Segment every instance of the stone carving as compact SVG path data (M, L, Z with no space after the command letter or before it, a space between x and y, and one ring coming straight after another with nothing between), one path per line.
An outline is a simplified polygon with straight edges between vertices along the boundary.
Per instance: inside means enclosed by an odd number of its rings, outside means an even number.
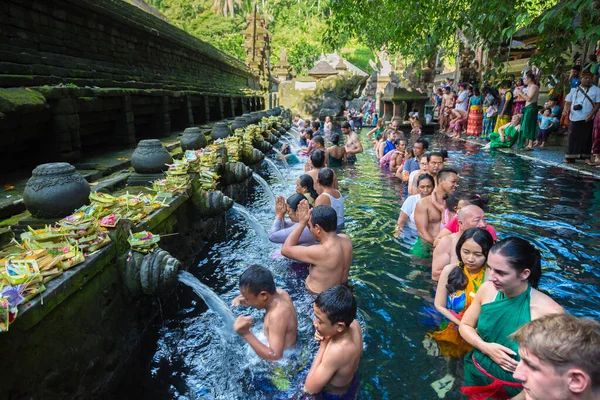
M126 263L124 275L126 285L132 294L137 295L143 294L150 295L160 295L168 292L177 285L177 274L181 266L180 262L166 251L161 249L155 251L147 254L132 252Z
M143 174L158 173L168 169L168 165L173 162L172 158L168 151L163 146L161 142L157 139L151 139L147 140L141 140L132 155L131 160L131 165L137 173Z
M221 172L221 182L225 185L230 185L236 183L242 182L248 179L252 176L252 170L244 164L240 162L227 162Z
M198 127L190 127L185 129L183 134L180 140L181 144L182 151L191 150L197 150L206 147L207 143L206 137Z
M243 117L236 117L234 121L231 126L231 130L235 132L235 130L240 129L242 129L249 125L249 123L247 119Z
M231 135L232 131L229 126L227 122L218 122L216 123L215 123L211 132L211 137L216 140L216 139L225 138Z
M219 215L225 212L233 206L233 200L219 191L210 191L208 192L201 189L195 189L192 193L192 201L195 207L195 211L198 216L205 217Z
M23 200L27 208L34 217L41 218L59 218L64 217L70 214L76 209L88 203L89 203L90 186L86 180L76 171L75 167L67 163L49 163L37 166L32 172L32 176L28 181L25 188L23 196Z

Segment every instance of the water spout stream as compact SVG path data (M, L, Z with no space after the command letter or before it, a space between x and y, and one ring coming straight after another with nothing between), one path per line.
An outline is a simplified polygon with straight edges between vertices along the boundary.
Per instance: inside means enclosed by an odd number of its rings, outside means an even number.
M243 206L235 202L232 208L239 214L243 216L253 229L258 237L262 240L267 243L269 242L268 235L267 231L265 229L255 217Z
M260 184L264 191L269 197L273 207L274 209L275 205L276 198L271 188L267 182L259 175L255 173L252 174L254 180L258 183Z
M198 296L202 298L208 307L213 311L220 316L229 332L233 332L233 325L235 317L229 308L219 297L214 291L200 281L190 273L182 270L178 274L178 280L192 289Z
M284 183L285 182L285 178L282 172L281 171L274 162L270 159L265 157L264 160L271 168L277 176L278 180L279 178L280 183Z

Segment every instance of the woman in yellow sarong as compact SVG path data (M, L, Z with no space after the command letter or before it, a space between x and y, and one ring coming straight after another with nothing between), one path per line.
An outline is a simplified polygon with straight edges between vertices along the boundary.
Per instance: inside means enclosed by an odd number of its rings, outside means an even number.
M478 289L485 280L485 267L488 253L494 242L492 237L487 230L479 228L470 228L465 231L457 242L456 251L459 260L458 264L449 264L443 270L439 278L435 299L435 308L449 320L438 329L430 335L437 341L441 355L455 358L462 357L472 349L462 338L458 331L458 326L464 313L470 305Z

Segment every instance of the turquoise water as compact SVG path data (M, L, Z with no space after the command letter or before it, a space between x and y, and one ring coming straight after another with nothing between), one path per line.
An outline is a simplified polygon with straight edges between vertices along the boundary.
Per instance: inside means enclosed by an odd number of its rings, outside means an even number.
M241 339L228 333L217 314L206 310L206 306L188 288L179 288L177 300L164 309L162 320L150 329L139 364L125 381L136 388L122 391L153 399L280 399L301 398L299 392L317 347L313 339L311 300L303 287L307 269L278 256L278 246L263 243L235 212L227 215L227 225L201 254L201 261L189 269L199 280L213 288L228 305L236 295L239 274L251 263L267 265L273 271L278 285L289 291L298 309L299 323L299 348L289 354L286 361L275 366L259 360ZM457 379L446 399L458 399L461 363L428 355L422 344L425 334L431 330L422 311L431 305L432 284L427 260L414 259L408 254L415 235L394 238L394 228L401 202L402 187L398 181L378 168L371 150L359 156L356 166L337 171L341 190L345 197L346 209L345 231L353 240L354 256L349 279L359 305L359 318L364 330L365 351L360 367L361 399L438 399L430 384L449 374ZM451 160L447 163L461 172L460 191L476 192L489 198L488 222L496 228L500 237L518 235L532 241L542 251L544 272L540 287L571 313L598 319L597 305L600 300L600 251L597 245L600 234L600 183L567 173L559 168L536 165L515 156L482 152L476 146L435 137L430 148L448 147ZM245 207L268 229L274 215L267 198L258 186ZM293 166L285 182L269 177L274 193L286 196L293 193L295 181L302 171L301 166ZM255 332L261 329L262 312L236 309L233 313L250 315L256 320ZM259 172L267 177L266 169Z

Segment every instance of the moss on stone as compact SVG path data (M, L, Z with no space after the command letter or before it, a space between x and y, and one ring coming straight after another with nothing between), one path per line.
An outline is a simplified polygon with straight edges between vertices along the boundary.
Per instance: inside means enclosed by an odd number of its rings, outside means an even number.
M39 92L26 88L7 88L9 89L0 88L0 112L6 114L16 112L22 112L33 111L43 109L46 107L46 100Z

